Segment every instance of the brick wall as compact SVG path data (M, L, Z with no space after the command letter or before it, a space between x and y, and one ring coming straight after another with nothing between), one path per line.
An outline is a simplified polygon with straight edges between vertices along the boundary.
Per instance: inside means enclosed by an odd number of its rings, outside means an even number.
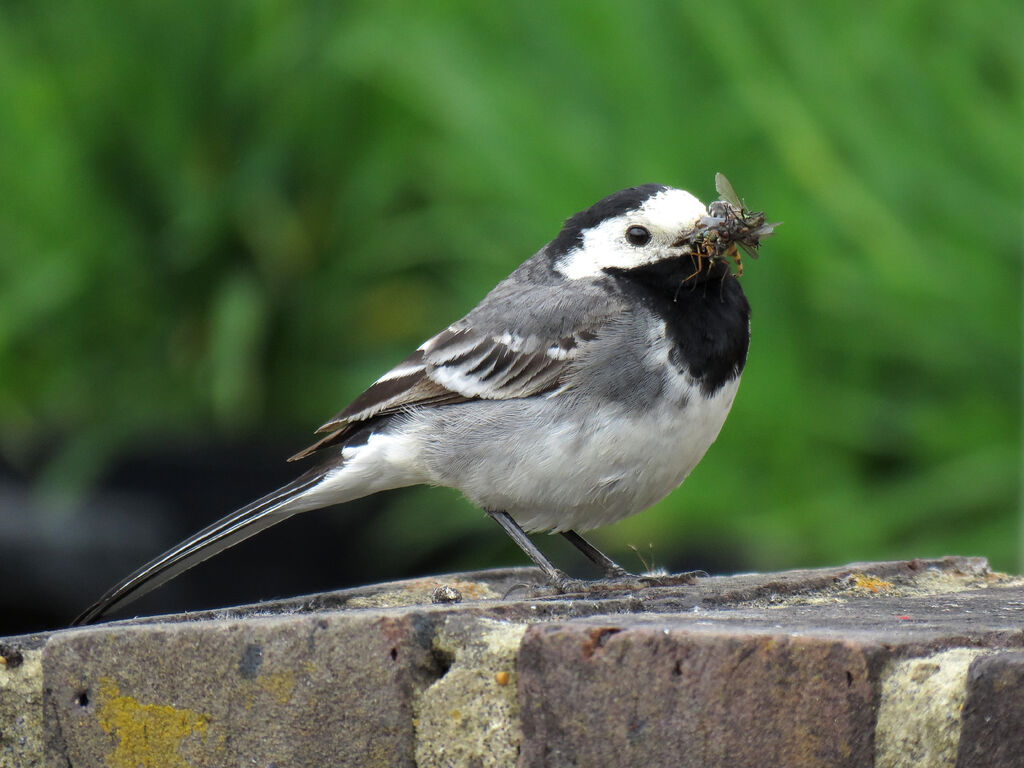
M1024 766L1024 580L992 573L981 558L953 558L865 564L818 570L703 578L690 585L634 588L581 596L556 596L539 587L534 569L510 569L394 583L214 612L135 620L0 641L0 766L378 766L916 766Z

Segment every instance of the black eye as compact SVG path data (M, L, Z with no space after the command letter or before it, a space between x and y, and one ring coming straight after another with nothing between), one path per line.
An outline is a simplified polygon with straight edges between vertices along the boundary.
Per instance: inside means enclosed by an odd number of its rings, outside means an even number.
M631 226L626 231L625 236L628 242L634 246L642 246L648 243L651 238L651 234L645 227L639 226Z

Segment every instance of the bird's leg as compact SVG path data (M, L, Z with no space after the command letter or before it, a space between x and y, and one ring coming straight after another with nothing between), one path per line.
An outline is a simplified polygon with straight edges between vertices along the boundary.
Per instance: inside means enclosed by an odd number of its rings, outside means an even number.
M570 578L567 574L557 568L540 552L527 535L507 512L487 510L487 514L495 520L544 574L551 585L560 593L582 594L607 593L611 590L632 589L648 586L666 586L693 583L697 573L678 574L671 576L637 576L626 571L573 531L563 532L563 536L581 551L589 559L605 571L605 580L587 582Z
M605 572L605 581L591 583L594 590L620 587L649 586L671 586L692 584L699 577L708 575L704 572L698 571L676 574L652 574L636 575L624 569L574 531L570 530L561 534L588 558Z
M568 530L560 534L592 562L604 571L606 577L610 579L619 579L635 576L616 563L574 531Z
M540 552L527 535L508 513L501 511L493 511L487 510L487 514L498 523L528 557L542 570L549 582L561 592L566 592L577 586L578 582L571 579L564 572L557 568Z

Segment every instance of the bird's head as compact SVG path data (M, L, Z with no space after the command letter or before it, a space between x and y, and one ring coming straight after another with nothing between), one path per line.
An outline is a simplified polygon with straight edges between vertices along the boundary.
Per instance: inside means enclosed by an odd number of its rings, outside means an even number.
M633 187L614 193L568 219L559 234L546 248L555 270L568 279L594 278L608 273L655 267L664 262L686 260L693 263L695 279L702 273L701 267L732 260L737 266L737 275L743 271L736 245L755 258L760 239L772 233L775 224L765 224L763 214L747 211L739 201L725 177L719 174L716 178L720 198L707 206L688 191L656 184Z

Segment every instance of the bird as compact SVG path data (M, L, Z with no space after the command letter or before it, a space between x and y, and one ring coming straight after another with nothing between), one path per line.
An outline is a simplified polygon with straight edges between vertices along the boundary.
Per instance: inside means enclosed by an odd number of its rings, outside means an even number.
M739 281L743 266L737 247L755 257L761 239L774 231L761 212L748 212L723 174L715 175L719 199L706 206L690 192L661 184L644 184L617 191L567 219L556 236L495 286L469 313L423 343L316 431L322 438L289 459L312 465L294 480L213 523L122 579L75 619L71 625L91 624L212 556L298 513L347 502L381 491L419 484L454 487L500 525L560 593L581 585L549 561L530 540L528 533L560 533L603 571L606 581L632 576L579 534L645 510L681 484L717 437L734 401L748 352L750 307Z

